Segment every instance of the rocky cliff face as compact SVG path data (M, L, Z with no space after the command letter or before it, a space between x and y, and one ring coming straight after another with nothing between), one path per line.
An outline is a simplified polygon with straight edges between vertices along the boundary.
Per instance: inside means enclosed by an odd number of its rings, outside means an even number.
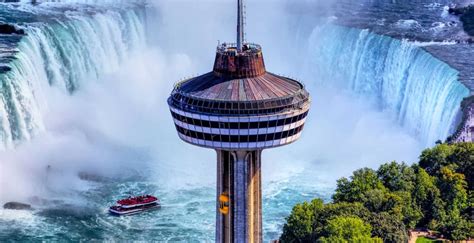
M468 33L470 36L474 37L474 5L470 5L466 7L457 7L451 8L449 9L449 13L460 16L460 19L463 23L463 27L467 34Z
M474 142L474 96L470 96L462 102L461 107L463 115L462 120L458 127L457 131L450 137L446 140L450 143L467 142Z
M22 29L20 29L10 24L4 24L0 23L0 34L13 34L24 35L25 33L26 32Z
M4 204L3 208L5 209L18 210L30 210L32 209L31 205L23 203L17 202L9 202L5 204Z

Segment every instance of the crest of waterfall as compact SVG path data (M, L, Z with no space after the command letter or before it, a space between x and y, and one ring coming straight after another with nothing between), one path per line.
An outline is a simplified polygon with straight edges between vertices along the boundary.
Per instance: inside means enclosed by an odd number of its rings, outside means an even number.
M368 99L380 110L388 112L397 122L427 146L434 144L438 139L443 140L449 136L455 127L462 99L469 95L469 90L458 81L458 71L433 56L421 48L403 40L402 41L372 33L367 30L362 30L344 27L331 24L326 24L313 30L308 43L309 57L307 64L315 75L331 77L329 80L343 89L349 90L357 95ZM328 85L323 83L319 85Z
M48 104L45 98L45 89L58 89L71 94L86 82L95 82L102 75L116 71L122 62L132 51L137 50L145 45L146 38L143 9L138 8L121 11L111 10L93 13L89 15L68 13L65 19L56 19L47 23L33 23L25 26L27 35L23 37L16 47L16 53L12 61L8 64L11 70L0 74L0 147L4 149L13 147L21 141L30 139L45 128L41 111L47 108Z

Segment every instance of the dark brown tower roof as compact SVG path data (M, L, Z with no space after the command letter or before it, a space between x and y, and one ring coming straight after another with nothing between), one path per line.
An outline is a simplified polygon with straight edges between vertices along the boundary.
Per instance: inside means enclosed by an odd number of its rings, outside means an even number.
M213 72L197 77L193 78L183 83L179 89L182 92L187 94L192 97L203 99L226 101L254 101L281 98L291 96L298 93L303 87L300 83L287 78L282 77L269 73L265 73L260 76L249 78L238 78L236 79L216 76Z
M169 100L169 104L178 108L192 112L232 115L255 114L264 114L282 112L287 109L294 109L305 104L309 101L309 95L302 84L297 81L270 73L266 71L262 52L260 45L250 44L244 45L242 51L238 52L235 45L223 44L217 48L214 71L194 78L189 79L177 84Z

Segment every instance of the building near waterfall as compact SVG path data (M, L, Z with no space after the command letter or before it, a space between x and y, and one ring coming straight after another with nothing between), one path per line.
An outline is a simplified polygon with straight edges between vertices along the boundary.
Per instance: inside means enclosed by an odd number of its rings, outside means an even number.
M186 142L194 145L217 150L216 242L262 242L262 223L261 158L262 150L287 145L297 140L301 135L310 106L310 96L301 83L295 80L270 73L266 71L261 45L244 42L244 17L242 0L238 0L238 21L237 42L233 44L220 44L217 48L213 71L206 74L183 81L175 85L168 102L179 137Z

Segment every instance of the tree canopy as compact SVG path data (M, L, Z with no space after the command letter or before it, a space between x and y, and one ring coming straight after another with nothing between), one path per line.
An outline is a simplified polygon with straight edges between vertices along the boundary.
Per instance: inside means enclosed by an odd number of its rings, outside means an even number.
M353 216L343 217L345 216L340 216L331 219L327 221L327 224L324 228L324 234L328 236L319 238L319 242L325 242L329 243L336 242L378 242L382 243L382 240L379 238L375 238L371 237L372 228L370 224L366 223L361 219L357 217Z
M284 227L280 241L285 242L358 242L406 242L408 238L407 229L423 228L437 231L449 239L456 240L463 240L474 237L473 207L474 203L473 184L474 144L470 143L451 144L440 144L435 147L422 152L419 163L409 166L404 163L393 162L381 165L377 170L366 168L358 169L348 178L342 178L337 181L337 186L331 203L324 204L321 199L316 199L309 203L303 203L295 206Z

